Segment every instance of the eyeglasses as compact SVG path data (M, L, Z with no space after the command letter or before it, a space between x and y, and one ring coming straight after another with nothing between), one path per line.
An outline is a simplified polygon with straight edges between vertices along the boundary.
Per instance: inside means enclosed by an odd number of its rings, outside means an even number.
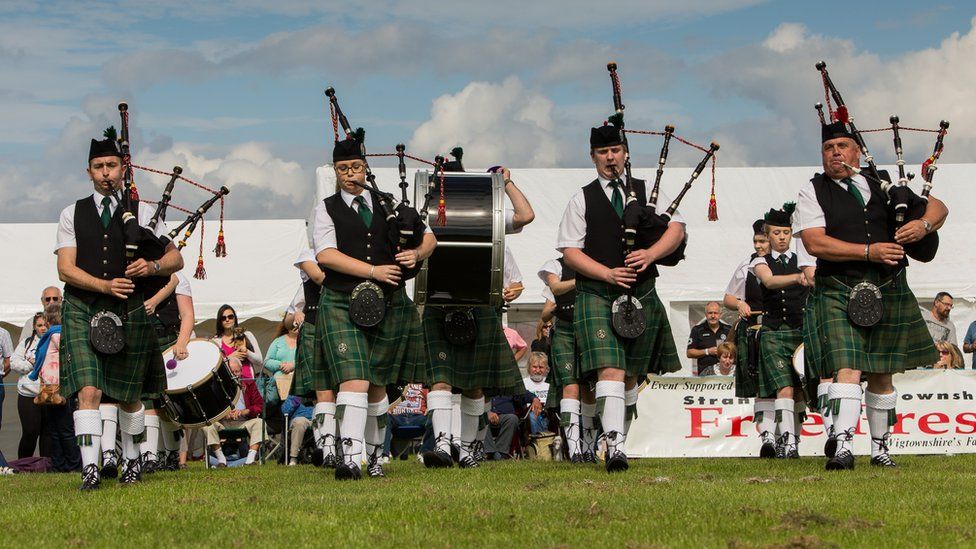
M60 302L62 298L55 296L51 296L53 297L44 297L43 296L42 301L46 303L55 302Z
M236 317L236 315L232 314L228 315L224 315L221 317L223 321L224 320L234 320Z
M941 355L948 355L951 353L948 351L944 350L940 350L939 353Z
M351 165L335 166L335 171L341 174L353 173L357 174L359 173L363 173L365 169L365 164L355 164Z
M938 303L943 306L950 309L953 308L953 304L952 302L948 302L940 301Z

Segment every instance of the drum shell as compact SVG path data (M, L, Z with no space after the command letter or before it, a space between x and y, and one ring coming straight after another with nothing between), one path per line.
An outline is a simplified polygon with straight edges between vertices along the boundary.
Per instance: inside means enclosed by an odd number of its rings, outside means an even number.
M428 187L434 186L427 222L438 241L438 245L433 254L423 264L415 280L414 300L418 306L427 304L446 307L490 306L497 308L503 306L504 244L505 232L504 181L501 174L479 174L449 173L444 176L446 212L446 226L439 226L435 223L440 181L432 181L430 172L422 171L415 176L415 203L422 204Z

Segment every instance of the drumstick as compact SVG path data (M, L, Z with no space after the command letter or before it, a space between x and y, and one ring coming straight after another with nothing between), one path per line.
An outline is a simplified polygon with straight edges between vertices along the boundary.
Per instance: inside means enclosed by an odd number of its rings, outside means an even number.
M515 291L520 291L524 290L524 286L521 284L516 285L518 286L514 286L507 288L505 288L505 290L514 292Z

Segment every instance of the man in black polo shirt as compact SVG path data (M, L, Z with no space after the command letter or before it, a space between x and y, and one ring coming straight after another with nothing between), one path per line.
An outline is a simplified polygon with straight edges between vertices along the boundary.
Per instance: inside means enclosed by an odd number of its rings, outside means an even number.
M689 338L686 357L697 360L697 375L706 376L715 375L714 367L719 361L717 350L718 345L725 342L731 329L730 325L720 321L720 305L713 301L706 304L706 319L692 328Z

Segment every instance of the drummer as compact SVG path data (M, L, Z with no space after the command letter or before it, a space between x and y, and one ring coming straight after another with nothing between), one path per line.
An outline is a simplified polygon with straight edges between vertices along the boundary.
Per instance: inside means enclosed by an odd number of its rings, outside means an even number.
M138 440L145 430L145 413L140 401L142 395L156 393L165 389L165 376L157 340L143 306L144 294L142 279L149 275L167 276L183 268L183 259L170 242L163 256L154 262L139 258L127 264L121 207L116 193L121 187L124 170L118 143L111 137L101 141L91 140L87 169L95 193L80 199L62 210L58 224L56 253L59 278L66 283L62 314L62 334L60 351L61 393L68 398L78 395L78 409L73 416L75 433L81 450L82 464L82 490L98 489L101 482L98 461L103 429L99 405L104 402L119 403L118 422L122 435L124 461L119 478L121 484L134 484L141 480ZM124 348L113 354L99 353L94 346L103 344L100 329L91 340L91 321L98 313L108 313L124 320ZM134 207L138 223L146 228L152 216L151 208L135 200ZM155 233L162 237L166 226L158 224Z
M424 333L428 349L427 376L432 388L428 395L428 405L435 442L434 449L423 453L424 465L429 468L452 467L454 463L451 453L451 434L458 431L460 440L458 465L463 468L477 467L483 451L482 439L487 430L485 397L503 394L524 394L524 387L520 371L505 336L499 311L487 306L475 307L470 311L476 327L474 341L465 345L455 345L449 342L445 330L446 308L429 306L423 307ZM525 197L512 181L509 169L503 166L493 169L502 173L506 192L513 205L513 210L506 210L506 234L515 233L534 219L534 212ZM509 250L506 250L506 261L503 272L508 275L503 284L503 297L507 303L517 298L522 291L521 274L516 277L517 267ZM452 151L455 160L445 164L444 169L449 172L463 172L460 147ZM456 417L452 412L452 391L460 391L460 426L453 425Z
M164 352L172 348L175 360L184 360L189 356L187 346L193 335L195 320L190 282L182 272L171 274L167 284L146 301L146 310L156 331L160 348ZM171 420L165 413L161 414L157 408L159 394L151 398L143 398L143 404L146 409L146 435L140 445L143 473L147 474L160 470L174 471L180 469L179 454L180 441L183 434L181 426ZM159 453L160 441L165 452Z
M770 243L770 253L753 260L749 268L762 285L762 303L763 319L759 337L760 349L758 396L764 398L775 398L774 406L776 422L775 458L799 458L798 447L805 403L802 382L792 363L794 354L802 342L802 324L807 293L808 282L800 267L798 255L791 250L792 233L791 218L796 203L785 203L782 209L771 209L765 216L764 231Z
M294 264L299 270L302 286L293 304L296 324L300 325L299 341L295 361L294 394L303 398L314 394L315 402L312 425L315 448L311 458L313 465L334 468L338 465L336 438L336 385L328 368L320 369L313 368L318 306L325 274L316 260L314 250L305 248L299 255Z
M735 376L735 396L741 398L754 398L754 420L761 439L760 458L775 458L775 399L757 397L759 369L758 329L761 321L762 305L762 286L749 267L753 261L768 254L769 250L769 241L764 230L764 219L758 219L752 224L753 232L752 240L754 252L737 266L726 289L723 303L728 308L737 311L740 319L736 324L735 339L737 354Z
M389 407L385 386L401 382L424 382L422 326L416 308L404 290L401 269L413 267L430 256L436 246L436 240L432 233L425 234L419 248L396 252L388 237L390 233L377 198L371 194L364 194L366 163L363 144L358 137L335 142L333 162L340 190L314 207L312 229L316 259L325 273L316 322L315 351L312 368L313 380L332 379L338 386L336 417L341 438L343 460L335 469L336 480L360 479L364 453L368 448L367 471L372 478L385 476L380 461L385 435L385 416ZM374 295L378 291L382 298L370 311L371 318L382 317L378 324L362 328L367 319L358 316L358 326L349 313L353 290L364 295ZM328 389L326 385L315 385L312 389Z
M680 367L666 312L654 289L657 271L654 261L675 251L684 239L685 229L682 217L676 210L662 238L646 249L638 249L625 256L622 223L624 189L619 188L615 175L624 173L628 150L621 130L611 125L590 129L590 155L598 177L575 194L567 206L559 227L556 249L563 254L565 262L577 275L574 327L580 358L578 381L584 382L596 381L595 394L599 418L607 448L605 467L608 472L622 471L628 468L625 446L627 429L636 412L639 379L650 373L678 371ZM633 288L646 316L646 331L636 339L624 339L613 331L611 320L611 304L629 288ZM643 180L630 181L642 204L647 204L647 194ZM661 191L658 203L669 203L670 199Z

